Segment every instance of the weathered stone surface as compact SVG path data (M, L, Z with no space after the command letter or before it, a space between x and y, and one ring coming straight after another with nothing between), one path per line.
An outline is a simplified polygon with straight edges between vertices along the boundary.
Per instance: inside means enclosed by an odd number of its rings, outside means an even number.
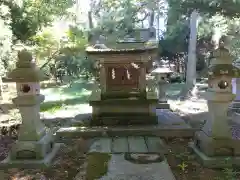
M169 110L167 109L156 109L156 113L158 117L158 123L160 124L175 125L186 125L185 121L180 117Z
M91 125L118 125L141 124L157 124L157 117L155 117L155 121L152 120L153 113L152 109L156 107L157 102L157 98L153 97L149 98L147 94L147 87L146 73L150 67L148 63L152 63L152 57L157 54L156 47L145 47L141 43L142 48L108 49L87 49L86 52L91 56L92 56L99 61L100 79L100 84L99 88L93 92L90 98L90 104L93 108L93 117ZM135 113L136 118L127 118L121 115L127 112L128 113ZM139 112L143 112L150 117L141 118L137 115ZM111 112L111 116L105 115Z
M112 153L118 153L129 152L129 148L128 139L127 137L115 137L117 138L113 138L112 141Z
M18 151L16 155L16 159L18 160L22 160L21 159L23 160L26 159L24 160L29 159L36 159L37 158L36 153L36 152L28 150L21 150L23 151Z
M99 179L100 180L113 180L111 179L118 180L175 180L175 178L172 173L166 161L160 162L161 163L143 164L134 164L126 160L125 161L124 155L112 155L112 157L110 161L109 160L108 172L106 175Z
M128 139L129 148L129 152L139 152L141 153L148 152L148 151L144 137L140 136L129 136Z

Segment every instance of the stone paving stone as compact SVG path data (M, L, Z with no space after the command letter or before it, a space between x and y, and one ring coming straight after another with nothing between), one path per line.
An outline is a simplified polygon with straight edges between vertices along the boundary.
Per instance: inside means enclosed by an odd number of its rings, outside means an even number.
M175 180L175 178L168 164L164 161L159 163L143 164L134 164L124 159L124 155L122 154L118 154L120 155L112 155L110 162L109 160L108 173L104 176L99 179L100 180Z
M158 120L159 124L174 125L181 125L186 124L184 120L183 119L172 112L166 109L158 109L157 108L156 113L158 117Z

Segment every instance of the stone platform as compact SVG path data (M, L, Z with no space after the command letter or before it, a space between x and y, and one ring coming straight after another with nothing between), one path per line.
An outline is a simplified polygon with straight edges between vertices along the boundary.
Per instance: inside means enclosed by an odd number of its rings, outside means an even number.
M57 131L56 136L57 140L60 141L67 139L83 137L83 138L102 137L129 136L133 136L138 135L143 136L147 136L170 137L193 137L194 134L198 129L191 128L191 126L185 123L185 121L176 115L172 112L166 109L156 109L156 113L158 117L158 125L145 125L143 126L139 125L117 126L85 126L87 127L80 126L76 126L77 124L75 121L74 124L75 126L61 128Z

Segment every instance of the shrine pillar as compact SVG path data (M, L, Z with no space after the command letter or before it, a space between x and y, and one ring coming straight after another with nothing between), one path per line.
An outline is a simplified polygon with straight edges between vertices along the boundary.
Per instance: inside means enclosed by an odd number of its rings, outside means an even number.
M100 88L102 93L106 93L106 70L104 64L103 66L104 60L100 59L99 61L100 75Z
M144 92L142 93L146 92L147 79L146 78L146 70L145 65L143 62L140 66L140 71L139 82L139 86L140 92Z

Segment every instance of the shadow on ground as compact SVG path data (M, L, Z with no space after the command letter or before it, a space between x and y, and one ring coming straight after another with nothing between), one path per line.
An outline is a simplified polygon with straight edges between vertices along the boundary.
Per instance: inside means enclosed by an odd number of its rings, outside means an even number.
M185 84L183 83L171 83L173 84L169 84L167 87L166 95L169 100L175 100L179 98L179 95L181 91Z
M202 127L202 126L208 118L209 114L208 112L199 112L201 113L191 114L182 115L181 118L185 120L185 122L191 126L191 127L196 128Z
M45 103L41 104L40 109L41 112L50 111L52 111L57 110L63 107L63 106L70 105L74 105L87 103L89 96L90 95L86 95L72 99L59 100L53 101L43 102Z

